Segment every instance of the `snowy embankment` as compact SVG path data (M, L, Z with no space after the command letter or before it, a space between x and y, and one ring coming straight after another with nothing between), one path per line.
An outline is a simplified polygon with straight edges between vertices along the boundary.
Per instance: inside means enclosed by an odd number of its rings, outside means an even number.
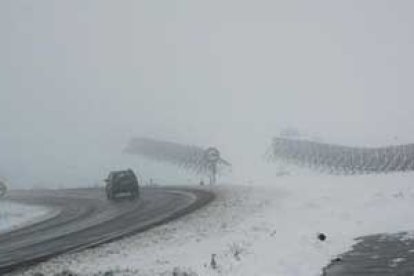
M34 272L42 272L47 275L68 269L80 275L100 275L110 271L117 275L173 275L174 270L179 275L278 275L282 276L297 275L320 275L322 267L338 254L349 249L354 242L353 238L367 234L408 230L414 230L414 174L390 174L386 175L343 176L293 176L279 177L271 183L257 183L253 186L224 185L213 187L218 196L216 201L203 209L178 220L137 235L93 249L61 256L36 266L21 274L30 275ZM319 241L316 236L320 231L327 235L326 241ZM191 274L179 274L180 270ZM213 265L211 258L215 254Z
M0 234L4 233L41 220L48 218L52 213L50 209L45 207L28 205L16 203L9 201L4 201L0 200Z

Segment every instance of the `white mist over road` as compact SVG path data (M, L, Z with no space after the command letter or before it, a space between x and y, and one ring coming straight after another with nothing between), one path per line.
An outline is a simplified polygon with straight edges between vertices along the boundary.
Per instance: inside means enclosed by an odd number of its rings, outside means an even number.
M207 275L317 275L335 254L349 248L355 236L374 232L413 229L412 217L413 203L412 174L353 176L292 177L276 178L276 165L264 162L263 156L273 137L286 127L293 127L309 137L318 137L329 143L363 146L412 143L414 139L413 104L414 38L413 1L365 0L333 1L325 0L259 1L213 0L209 1L91 0L53 1L1 0L0 5L0 178L7 180L10 188L99 186L110 170L132 167L145 179L153 178L160 184L195 184L201 179L169 165L151 163L121 152L132 137L145 137L205 147L217 146L221 151L223 158L233 163L233 172L220 179L233 185L214 187L220 197L211 206L183 219L134 237L91 250L57 258L33 268L28 274L36 271L55 272L67 268L88 274L118 268L120 276L139 269L144 275L171 274L174 267ZM211 254L217 254L219 269L212 271L209 265ZM321 244L314 238L319 231L327 232L328 242Z
M143 174L165 178L175 177L172 169L145 164L141 161L120 156L123 146L134 136L146 136L169 141L205 146L216 145L235 166L234 173L250 170L249 175L256 175L255 168L271 138L283 127L291 126L333 142L367 145L414 141L412 78L410 72L414 70L412 1L344 1L339 3L323 0L309 1L166 1L162 2L146 1L43 1L5 0L0 3L0 125L0 175L18 187L89 185L101 180L104 171L124 164L143 170ZM247 180L244 175L236 178Z

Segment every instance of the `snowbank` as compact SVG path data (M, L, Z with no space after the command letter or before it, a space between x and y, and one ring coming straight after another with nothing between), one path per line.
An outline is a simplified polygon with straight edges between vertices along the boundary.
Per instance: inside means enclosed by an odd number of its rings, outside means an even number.
M52 213L48 208L44 207L28 205L20 204L8 201L0 201L0 234L29 224L46 218Z
M48 275L64 270L70 270L83 275L98 275L111 270L116 275L172 275L173 271L178 275L182 272L186 272L190 275L278 275L283 276L296 275L320 275L322 268L337 254L350 249L354 238L362 235L383 232L391 232L414 229L414 174L391 174L389 175L280 177L270 182L254 183L250 186L225 185L213 188L218 195L217 200L205 208L176 221L141 234L86 251L64 255L39 265L27 271L24 275L30 275L34 272L42 272ZM320 241L316 236L321 232L327 236L326 241Z

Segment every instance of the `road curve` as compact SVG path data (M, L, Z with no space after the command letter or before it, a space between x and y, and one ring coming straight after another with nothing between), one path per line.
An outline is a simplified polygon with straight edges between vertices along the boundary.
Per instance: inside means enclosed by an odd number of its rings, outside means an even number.
M6 233L0 233L0 275L33 264L43 261L59 254L95 246L146 230L191 212L210 202L214 197L213 193L204 190L179 187L165 187L161 188L142 188L140 199L136 201L122 200L111 202L106 199L103 189L38 190L34 191L12 191L7 195L6 199L28 204L39 204L51 207L55 210L59 210L54 216L43 221Z

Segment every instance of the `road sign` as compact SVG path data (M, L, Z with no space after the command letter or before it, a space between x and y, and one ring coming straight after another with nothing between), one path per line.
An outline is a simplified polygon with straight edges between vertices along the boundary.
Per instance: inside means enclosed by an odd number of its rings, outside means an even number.
M214 147L209 147L211 148L206 149L205 153L207 161L213 163L218 162L220 159L220 153L218 149Z

